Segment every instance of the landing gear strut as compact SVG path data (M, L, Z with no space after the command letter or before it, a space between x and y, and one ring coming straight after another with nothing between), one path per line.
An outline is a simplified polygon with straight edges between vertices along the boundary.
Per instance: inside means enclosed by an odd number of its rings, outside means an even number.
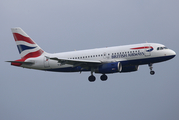
M94 82L96 79L97 78L93 75L94 69L93 67L91 70L91 76L88 77L88 79L90 82Z
M153 69L152 64L153 63L149 64L150 74L153 75L155 74L155 71L151 70Z
M103 74L103 76L102 74L100 78L102 81L106 81L108 79L107 75Z

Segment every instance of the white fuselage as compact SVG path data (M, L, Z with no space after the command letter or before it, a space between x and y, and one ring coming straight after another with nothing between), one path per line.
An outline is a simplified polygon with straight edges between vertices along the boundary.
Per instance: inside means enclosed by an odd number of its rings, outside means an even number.
M52 58L57 57L55 58L60 58L79 61L77 60L95 60L103 62L101 63L118 62L123 62L129 65L138 65L154 63L165 61L174 57L176 53L172 50L168 49L166 49L164 45L155 43L141 43L143 44L126 45L122 46L110 47L93 49L76 51L68 52L57 53L53 54L45 53L41 56L36 58L30 58L25 61L28 62L32 62L36 63L30 66L26 65L23 65L23 67L38 69L44 70L55 71L55 70L60 71L60 67L61 68L63 68L61 71L64 72L74 72L79 70L70 70L70 68L72 68L79 66L77 65L63 64L57 61L49 59L46 57ZM146 51L152 49L147 47L147 46L151 46L153 48L152 51ZM160 47L164 49L158 50L156 49ZM62 70L65 68L69 68L68 70ZM142 48L142 47L146 47L147 48ZM134 48L136 49L131 49Z

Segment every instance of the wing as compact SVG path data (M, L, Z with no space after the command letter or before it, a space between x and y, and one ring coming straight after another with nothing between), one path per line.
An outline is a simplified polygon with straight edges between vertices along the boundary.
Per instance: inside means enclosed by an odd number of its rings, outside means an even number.
M46 55L47 60L48 59L54 60L59 62L57 63L61 63L61 65L67 64L72 65L73 65L73 67L79 66L84 67L93 67L98 66L102 64L102 62L98 60L89 60L75 59L67 59L63 58L51 57L47 57Z

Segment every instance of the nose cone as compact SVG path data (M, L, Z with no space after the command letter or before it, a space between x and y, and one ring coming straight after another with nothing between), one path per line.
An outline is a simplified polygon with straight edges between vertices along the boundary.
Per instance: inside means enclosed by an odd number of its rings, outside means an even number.
M173 59L176 55L175 51L171 50L170 49L169 54Z

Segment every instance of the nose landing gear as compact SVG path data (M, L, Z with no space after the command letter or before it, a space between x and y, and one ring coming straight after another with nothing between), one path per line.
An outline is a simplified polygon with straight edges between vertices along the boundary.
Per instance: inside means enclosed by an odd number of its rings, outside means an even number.
M149 66L151 76L152 75L156 74L154 73L156 72L151 69L153 69L152 65L154 64L150 63L152 64L148 64Z

